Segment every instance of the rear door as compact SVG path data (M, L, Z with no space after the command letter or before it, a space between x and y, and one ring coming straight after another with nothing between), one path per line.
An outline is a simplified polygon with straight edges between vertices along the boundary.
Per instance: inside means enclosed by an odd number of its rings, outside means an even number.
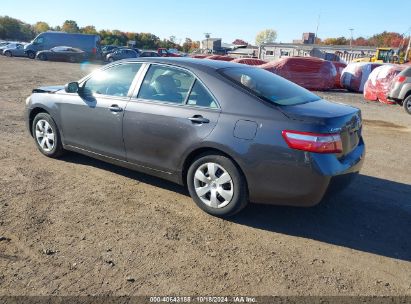
M122 126L124 110L130 98L133 86L133 82L141 66L139 63L121 63L100 71L94 74L82 84L82 92L79 94L65 94L61 103L61 116L62 128L65 144L89 151L122 160L126 159L123 141Z
M179 170L181 156L208 136L217 123L220 113L220 109L215 99L202 82L189 71L168 65L154 64L150 66L146 65L147 72L145 76L141 75L139 91L134 93L133 97L127 105L124 117L123 128L123 134L126 151L127 161L154 169L173 173Z

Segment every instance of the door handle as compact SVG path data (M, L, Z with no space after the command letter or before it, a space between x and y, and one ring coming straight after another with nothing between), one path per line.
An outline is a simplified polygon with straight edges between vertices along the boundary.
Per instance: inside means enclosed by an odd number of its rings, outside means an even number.
M208 123L210 122L209 119L202 117L204 116L198 115L194 115L194 116L187 118L194 124L199 124Z
M115 105L111 105L108 109L113 112L122 112L123 110L122 108L117 105L113 104Z

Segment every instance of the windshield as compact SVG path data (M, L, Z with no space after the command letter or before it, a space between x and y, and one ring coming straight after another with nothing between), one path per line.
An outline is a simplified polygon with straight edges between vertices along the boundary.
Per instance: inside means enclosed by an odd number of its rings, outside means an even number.
M237 67L235 68L229 68L221 69L220 73L249 91L250 91L255 95L269 102L279 105L295 105L315 101L320 99L320 97L301 87L285 79L263 69L246 67Z

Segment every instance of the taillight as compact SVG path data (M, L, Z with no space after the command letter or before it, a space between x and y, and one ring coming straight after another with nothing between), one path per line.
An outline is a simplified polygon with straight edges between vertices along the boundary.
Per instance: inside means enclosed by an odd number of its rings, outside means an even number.
M396 82L401 83L403 83L406 79L406 77L404 76L397 76L396 78Z
M282 135L289 147L294 149L318 153L342 153L342 143L341 138L339 134L321 134L288 130L282 131Z
M92 48L92 53L95 54L97 53L97 49L96 48Z

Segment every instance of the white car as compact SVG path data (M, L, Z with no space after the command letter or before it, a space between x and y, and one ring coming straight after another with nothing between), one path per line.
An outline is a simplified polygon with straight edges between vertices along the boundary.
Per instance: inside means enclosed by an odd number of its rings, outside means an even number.
M0 54L3 54L3 52L6 48L8 49L12 48L16 48L19 43L17 42L2 42L4 43L0 43Z

